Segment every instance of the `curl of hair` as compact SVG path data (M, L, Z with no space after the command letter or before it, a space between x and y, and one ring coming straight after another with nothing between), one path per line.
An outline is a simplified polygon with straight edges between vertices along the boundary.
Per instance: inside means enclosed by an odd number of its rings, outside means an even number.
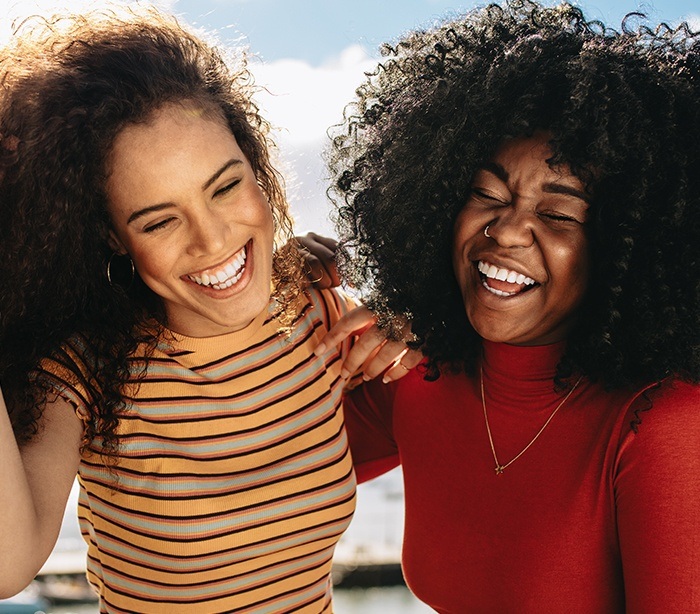
M119 442L115 431L120 413L125 410L124 388L141 374L147 364L133 356L149 353L165 332L165 317L159 300L137 276L128 289L113 288L106 277L106 266L112 253L108 241L110 225L105 185L111 148L117 134L126 125L145 121L164 104L194 104L228 125L251 165L271 207L275 223L277 248L292 237L292 224L281 180L269 157L274 148L269 127L251 98L256 89L243 55L227 58L214 46L153 9L129 10L123 14L112 11L57 18L21 25L10 44L0 54L0 278L3 290L0 301L0 377L18 441L28 441L36 432L50 389L36 374L47 356L65 367L72 382L79 383L88 391L89 412L83 446L99 441L102 452L115 453ZM295 250L277 249L273 262L273 287L282 326L288 323L303 286L301 260Z
M571 332L557 376L566 379L576 370L613 388L660 380L670 374L696 382L700 378L699 337L700 275L697 253L700 206L700 35L686 24L649 28L639 14L628 15L619 33L597 21L587 21L580 9L566 3L548 9L530 0L514 0L502 6L491 4L427 31L416 31L382 51L386 57L357 90L357 97L346 109L343 125L335 127L327 154L333 182L328 192L335 203L343 272L362 290L382 321L391 322L395 314L409 313L429 361L431 378L443 368L473 371L480 352L480 338L468 322L450 260L455 217L467 201L474 172L505 140L543 130L552 134L552 164L567 163L591 190L589 233L592 257L591 281L575 329Z

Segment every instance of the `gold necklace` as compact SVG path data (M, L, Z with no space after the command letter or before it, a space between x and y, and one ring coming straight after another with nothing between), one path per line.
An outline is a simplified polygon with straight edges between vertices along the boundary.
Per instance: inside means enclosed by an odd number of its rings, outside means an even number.
M582 379L581 375L574 385L557 407L553 411L540 429L523 449L513 458L505 464L501 465L498 459L487 414L484 391L483 368L480 366L480 376L481 398L485 422L495 465L495 472L497 476L503 474L504 470L519 458L532 446L554 417L559 410L570 397Z

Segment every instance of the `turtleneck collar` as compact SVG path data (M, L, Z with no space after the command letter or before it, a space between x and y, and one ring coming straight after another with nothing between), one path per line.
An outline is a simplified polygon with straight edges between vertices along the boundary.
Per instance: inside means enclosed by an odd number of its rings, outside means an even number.
M543 400L550 396L557 397L561 394L555 391L553 381L557 365L563 354L567 342L564 341L549 345L537 346L518 346L484 340L482 364L485 390L494 401L520 405L536 399ZM541 407L541 402L536 405Z

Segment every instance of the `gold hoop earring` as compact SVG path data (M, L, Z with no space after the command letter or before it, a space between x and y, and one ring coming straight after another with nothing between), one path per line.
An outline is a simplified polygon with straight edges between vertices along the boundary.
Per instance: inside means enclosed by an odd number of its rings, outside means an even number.
M120 254L113 252L108 260L106 267L106 274L109 284L113 289L128 290L131 286L135 277L135 266L133 261L129 254ZM112 268L115 256L120 257L124 256L128 258L130 269L130 276L128 282L124 285L114 281Z

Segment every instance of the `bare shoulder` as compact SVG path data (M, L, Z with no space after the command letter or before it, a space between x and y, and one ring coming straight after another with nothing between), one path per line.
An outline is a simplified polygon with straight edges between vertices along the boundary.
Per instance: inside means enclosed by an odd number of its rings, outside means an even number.
M80 449L83 433L83 422L77 417L75 406L60 395L49 399L39 422L38 432L32 440L21 448L22 458L30 479L45 482L51 487L49 480L58 480L61 485L68 485L68 490L76 474L80 456Z

